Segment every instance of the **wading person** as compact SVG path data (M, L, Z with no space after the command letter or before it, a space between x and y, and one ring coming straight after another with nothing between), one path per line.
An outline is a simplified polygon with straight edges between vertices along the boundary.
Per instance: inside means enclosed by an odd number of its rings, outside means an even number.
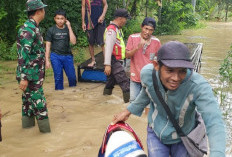
M17 39L18 64L17 69L17 75L16 77L19 83L19 88L23 91L22 98L22 127L27 128L35 126L35 118L37 119L39 130L43 133L50 132L50 126L49 122L47 106L46 101L42 87L45 76L45 51L42 34L40 32L39 23L45 18L45 12L44 8L48 5L43 4L41 0L28 0L26 4L27 7L28 19L20 28L18 32Z
M103 36L105 29L105 21L104 21L108 6L106 0L82 0L82 27L83 31L87 31L87 36L89 44L89 50L91 58L91 63L88 64L89 67L91 67L95 66L96 63L94 55L94 45L96 44L101 46L103 53L104 51L104 45Z
M106 29L104 36L105 40L105 48L104 67L105 65L104 71L107 76L107 80L103 93L103 95L111 95L114 87L116 83L119 85L123 92L123 98L125 103L129 102L129 95L130 91L129 82L129 78L127 77L121 62L125 57L125 44L123 38L123 34L121 28L126 24L127 18L131 18L130 17L126 9L117 9L114 15L114 19Z
M74 34L70 23L67 19L66 16L66 12L63 10L57 10L54 16L54 20L56 24L52 27L49 28L46 35L46 68L50 68L52 63L52 66L54 74L55 86L55 90L62 90L64 89L63 82L63 70L64 70L67 76L70 88L76 86L77 80L76 82L76 77L74 65L72 51L71 53L70 43L74 45L76 44L76 38ZM49 57L51 61L51 65L49 59ZM50 48L51 50L51 55L50 52Z
M143 67L148 64L152 62L158 51L161 45L159 39L152 35L156 27L156 22L153 18L149 17L146 17L143 21L141 27L141 31L140 33L136 33L129 36L126 48L126 57L131 59L130 62L130 102L134 101L137 96L142 88L140 77L140 72Z
M113 120L113 123L127 120L131 113L140 117L143 111L143 110L150 101L152 102L150 106L148 117L147 138L148 156L151 157L175 157L188 157L189 155L186 148L168 116L154 89L153 78L152 74L155 69L154 75L157 79L158 89L160 91L163 98L169 107L174 118L180 126L183 133L188 135L196 126L196 116L197 110L201 115L206 127L210 152L210 157L225 157L225 142L226 144L225 135L225 128L218 102L215 98L211 87L207 81L199 74L192 71L193 67L189 57L190 56L188 48L184 44L177 41L172 41L163 45L158 51L157 60L153 60L153 64L148 64L142 69L141 74L142 90L134 101L122 112L116 115Z

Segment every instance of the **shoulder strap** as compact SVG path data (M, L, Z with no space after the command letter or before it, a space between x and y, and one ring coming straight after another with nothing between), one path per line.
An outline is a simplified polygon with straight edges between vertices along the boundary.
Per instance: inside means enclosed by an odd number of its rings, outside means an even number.
M116 25L117 24L112 23L108 25L113 25L114 26L118 29L120 28Z
M123 34L122 29L119 28L116 24L112 23L108 25L108 28L109 26L113 26L118 29L118 32L115 30L115 32L117 33L118 36L118 33L119 33L119 36L123 38L124 37L124 34ZM123 41L124 41L124 38ZM111 27L110 27L111 28Z
M156 71L154 69L152 73L153 82L153 86L157 95L157 96L159 100L163 106L169 118L177 132L179 136L185 136L185 135L182 131L179 125L175 119L170 109L164 100L161 93L158 88L158 83L156 75Z

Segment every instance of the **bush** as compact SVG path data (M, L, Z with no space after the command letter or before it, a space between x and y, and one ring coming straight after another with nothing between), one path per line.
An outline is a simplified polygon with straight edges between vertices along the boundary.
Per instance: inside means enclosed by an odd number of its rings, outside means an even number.
M24 11L20 12L18 15L18 19L17 24L15 29L18 31L18 30L24 23L27 19L27 16Z
M86 55L85 48L77 47L76 46L75 51L73 51L74 58L73 56L74 59L74 62L78 64L80 64L86 60Z
M182 14L182 18L183 22L185 22L184 28L187 28L192 27L197 25L197 22L198 20L194 14L193 9L191 4L187 4L183 7L182 12L183 12Z
M7 13L7 15L3 17L0 21L0 26L1 24L0 31L0 38L6 42L11 45L15 42L15 37L17 33L16 27L18 22L18 15L25 10L25 6L26 0L22 0L18 1L14 0L1 0L0 3L0 9L2 6ZM25 12L24 13L25 15Z
M129 35L140 32L141 30L141 26L142 20L138 19L130 19L132 20L128 20L126 25L124 26L122 30L123 30L124 36L125 41L127 38L128 40Z
M219 70L219 74L220 74L222 82L223 81L227 81L228 83L232 83L232 47L231 45L231 50L229 51L227 56L226 57L223 61Z
M13 44L11 48L8 48L8 43L4 42L5 41L0 40L0 60L16 60L17 58L17 46L16 42Z
M6 58L5 57L5 56L7 52L7 43L2 40L1 39L0 37L0 58L1 60Z
M161 15L161 20L159 21L158 22L157 30L158 34L176 34L178 33L185 28L188 28L196 25L198 20L195 17L193 13L192 5L188 4L184 4L183 2L179 1L177 2L164 3L162 8Z
M1 7L0 10L0 20L6 16L7 16L7 12L5 11L3 7Z
M8 52L10 52L7 56L6 60L16 60L17 58L17 43L15 42L10 49L10 51Z
M225 109L222 111L226 112L224 114L225 116L229 114L231 111L232 107L231 103L231 99L232 99L230 95L231 94L232 76L232 47L231 45L231 49L228 53L226 57L221 64L221 66L219 70L220 77L220 87L216 89L216 91L218 94L220 99L219 99L221 107Z

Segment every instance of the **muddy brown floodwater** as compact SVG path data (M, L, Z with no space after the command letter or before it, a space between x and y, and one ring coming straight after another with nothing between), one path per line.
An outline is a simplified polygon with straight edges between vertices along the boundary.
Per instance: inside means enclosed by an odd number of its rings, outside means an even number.
M15 80L15 72L16 62L4 62L0 61L0 72L4 70L4 74L0 76L0 105L3 114L2 123L2 130L3 142L0 143L0 157L23 157L28 156L37 157L41 156L56 157L96 157L106 128L109 125L114 114L119 112L125 108L128 104L123 104L122 95L120 88L116 86L111 96L102 96L104 85L103 83L78 83L76 87L72 88L68 87L67 77L64 82L65 88L63 91L54 91L54 85L53 76L51 75L46 78L44 85L44 90L47 101L52 132L48 134L41 134L37 126L30 129L21 129L21 92L18 88L18 84ZM219 64L225 57L230 48L232 32L232 23L208 23L207 28L195 30L185 30L182 35L168 36L163 36L159 37L162 44L170 40L178 40L184 42L199 42L203 43L203 50L201 74L205 76L213 86L218 73ZM127 121L140 138L146 150L146 132L147 120L144 114L140 118L132 115L128 121ZM229 157L231 153L227 155Z

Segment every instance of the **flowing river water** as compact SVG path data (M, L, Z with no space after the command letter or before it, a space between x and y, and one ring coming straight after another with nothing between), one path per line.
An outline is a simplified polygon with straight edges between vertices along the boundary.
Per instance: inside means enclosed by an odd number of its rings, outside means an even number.
M225 57L230 49L230 46L232 42L231 38L232 32L232 23L223 23L214 22L210 23L207 23L207 27L202 29L192 30L187 30L183 31L181 35L178 35L162 36L158 38L161 40L162 44L168 41L172 40L176 40L187 43L203 43L202 65L200 73L212 83L214 83L215 78L217 77L219 68L222 61Z
M163 44L168 41L173 40L177 40L186 43L203 43L202 64L200 72L205 78L209 81L213 88L215 88L219 86L218 84L219 80L218 78L219 74L219 69L222 62L225 58L229 50L232 43L232 23L216 22L209 22L211 23L207 23L207 27L205 28L194 30L186 30L181 33L181 35L160 36L159 38ZM226 155L228 156L232 156L232 137L231 139L232 130L231 115L230 115L225 118L225 119L227 127L227 151L230 152ZM229 106L223 108L226 109L231 108L231 103L232 99L231 96L229 102L230 100Z

